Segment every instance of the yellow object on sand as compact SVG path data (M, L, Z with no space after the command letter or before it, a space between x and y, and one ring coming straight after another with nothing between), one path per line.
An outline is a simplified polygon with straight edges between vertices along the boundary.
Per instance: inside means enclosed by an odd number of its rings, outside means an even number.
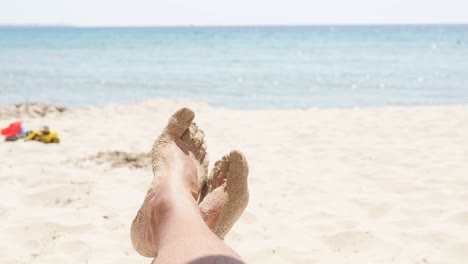
M56 132L42 133L44 132L39 130L37 131L33 131L28 134L25 139L26 140L32 140L39 141L45 143L59 143L60 141L60 139L58 133Z

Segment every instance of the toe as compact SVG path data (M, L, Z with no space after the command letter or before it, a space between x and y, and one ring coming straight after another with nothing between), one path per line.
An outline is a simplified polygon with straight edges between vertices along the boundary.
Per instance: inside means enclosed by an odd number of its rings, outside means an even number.
M247 185L248 167L247 160L242 152L236 150L232 150L229 155L230 165L227 173L227 177L228 187L244 189Z
M203 167L204 163L203 162L206 158L206 156L207 154L205 149L199 149L199 150L196 154L196 158L200 163Z
M207 150L207 146L206 142L203 142L203 143L199 150L199 161L202 167L207 171L209 164L209 156Z
M201 163L203 168L207 170L209 165L209 156L206 150L206 148L204 151L205 153L201 159Z
M211 184L210 184L212 189L214 189L220 186L226 181L228 169L229 169L229 163L228 156L226 155L220 160L216 162L214 167L209 178Z
M190 128L188 128L188 130L187 128L183 134L182 133L181 139L183 142L189 144L191 141L191 135Z
M203 130L202 129L198 129L196 136L199 138L201 138L203 140L205 138L205 134Z
M203 145L205 136L205 134L202 129L198 129L197 133L193 136L193 143L195 148L199 148Z
M204 139L204 135L203 131L199 130L195 134L192 139L192 143L196 150L201 148L203 144L205 144ZM205 150L206 150L206 146L205 145Z
M166 130L171 136L178 137L180 138L184 133L190 126L195 116L194 112L191 110L187 108L182 108L173 114L169 120Z
M229 160L231 160L231 162L238 164L247 165L247 160L244 154L241 152L237 150L232 150L229 154ZM244 166L242 167L247 167L248 169L248 166Z
M206 153L207 148L207 144L204 140L199 148L200 153L202 151Z
M181 140L186 143L190 144L193 138L194 138L198 131L198 127L196 123L194 122L192 122L189 127L185 130L181 137Z

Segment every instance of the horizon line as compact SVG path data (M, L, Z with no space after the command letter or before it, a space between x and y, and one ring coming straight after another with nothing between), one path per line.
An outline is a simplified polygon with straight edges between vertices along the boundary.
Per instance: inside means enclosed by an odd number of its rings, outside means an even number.
M154 28L161 27L159 28L168 27L280 27L317 26L380 26L430 26L435 25L446 26L457 26L468 25L468 22L458 22L438 23L430 22L426 23L420 22L415 23L345 23L333 23L299 24L170 24L166 25L160 24L150 25L152 24L130 25L90 25L68 24L26 24L28 23L20 24L0 24L0 28L10 27L23 28L57 27L66 28Z

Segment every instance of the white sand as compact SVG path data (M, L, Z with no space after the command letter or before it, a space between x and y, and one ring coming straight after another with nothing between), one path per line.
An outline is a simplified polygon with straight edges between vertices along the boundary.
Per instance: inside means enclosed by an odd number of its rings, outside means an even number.
M228 235L225 241L250 263L466 263L468 259L468 106L461 106L312 110L244 111L217 109L200 102L164 101L157 100L131 105L113 105L102 108L88 108L69 111L60 115L23 119L29 128L47 124L62 135L62 144L46 145L34 142L0 142L0 263L150 263L150 259L139 256L132 248L129 236L130 224L142 201L152 176L150 169L113 168L109 163L98 160L101 164L88 158L102 152L115 150L136 153L148 152L170 114L180 106L190 105L197 114L196 121L206 134L211 163L234 148L244 151L250 163L250 202L244 214ZM5 127L15 119L1 119L0 127Z

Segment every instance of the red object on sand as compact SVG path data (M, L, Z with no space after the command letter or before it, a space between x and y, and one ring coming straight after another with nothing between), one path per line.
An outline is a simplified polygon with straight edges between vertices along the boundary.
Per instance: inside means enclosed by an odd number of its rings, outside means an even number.
M20 120L19 122L11 123L8 127L1 130L1 134L7 137L12 137L22 132L21 123L22 123Z

